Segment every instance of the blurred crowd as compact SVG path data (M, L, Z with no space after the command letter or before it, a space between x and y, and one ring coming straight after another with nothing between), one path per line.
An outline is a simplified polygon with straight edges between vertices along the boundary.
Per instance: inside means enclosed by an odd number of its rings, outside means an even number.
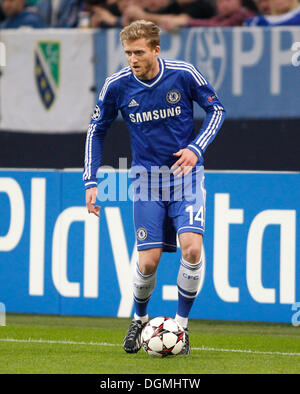
M38 28L100 28L123 27L138 19L150 20L157 24L165 31L171 32L183 27L207 26L261 26L300 25L300 5L299 0L0 0L0 28L4 29L25 27Z

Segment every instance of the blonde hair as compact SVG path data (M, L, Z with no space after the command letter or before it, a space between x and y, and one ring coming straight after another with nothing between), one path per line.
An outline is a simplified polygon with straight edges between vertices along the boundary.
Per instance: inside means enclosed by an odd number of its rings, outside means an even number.
M150 46L154 48L155 46L160 45L160 31L159 27L155 24L149 21L142 20L138 20L133 22L122 30L120 34L120 39L123 45L125 41L133 41L138 39L143 38L147 39Z

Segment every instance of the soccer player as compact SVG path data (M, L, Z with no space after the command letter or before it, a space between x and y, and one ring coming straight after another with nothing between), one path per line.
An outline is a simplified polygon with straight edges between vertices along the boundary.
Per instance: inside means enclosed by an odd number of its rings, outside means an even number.
M183 61L163 59L159 57L160 49L160 30L154 23L141 20L132 23L123 29L120 36L129 65L106 79L88 129L83 178L86 190L86 203L88 212L99 216L100 207L96 205L97 189L96 173L100 165L104 138L107 130L120 111L130 131L133 158L132 167L138 166L146 170L140 174L139 187L135 189L134 204L134 216L138 253L138 259L133 279L134 305L135 310L134 317L122 344L127 353L136 353L141 348L141 332L148 319L147 306L156 282L156 272L163 251L172 252L177 251L176 234L178 238L182 255L177 279L178 291L178 306L175 318L185 330L187 340L181 354L189 354L188 316L199 289L202 269L201 252L205 221L205 198L203 156L207 147L214 139L224 120L225 110L214 90L202 74L192 65ZM193 102L198 103L206 113L199 135L194 136ZM160 198L140 198L137 190L150 183L149 197L154 194ZM165 182L160 178L153 186L150 181L160 171L163 176L169 173L169 182ZM188 179L186 188L181 182L184 178ZM168 188L169 198L161 198L165 193ZM182 191L181 198L177 198L179 194L178 190Z

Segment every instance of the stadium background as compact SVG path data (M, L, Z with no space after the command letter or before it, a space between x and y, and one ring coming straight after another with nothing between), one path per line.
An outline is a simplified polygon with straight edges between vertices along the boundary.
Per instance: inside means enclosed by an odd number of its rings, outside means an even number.
M6 66L1 68L0 177L0 301L4 303L8 312L44 313L80 315L130 316L132 312L132 299L130 287L130 267L136 258L130 201L103 201L100 223L87 215L84 206L84 193L81 179L86 129L101 86L107 76L126 64L116 29L92 31L54 29L39 31L1 31L0 38L6 49ZM299 103L300 67L293 64L292 43L300 41L300 29L296 27L271 28L234 28L188 29L172 35L162 34L162 57L183 59L196 65L214 85L226 108L228 115L220 133L206 153L207 221L207 234L205 240L206 269L202 288L191 316L196 318L292 322L293 306L300 299L299 228L299 128L300 124ZM170 270L179 260L179 254L165 256L159 268L161 272L149 310L152 315L175 312L176 302L175 290L177 267ZM131 159L128 130L119 118L113 125L106 139L103 164L119 168L119 157L127 158L128 167ZM199 129L204 114L195 108L195 130ZM117 196L121 178L126 172L116 174Z

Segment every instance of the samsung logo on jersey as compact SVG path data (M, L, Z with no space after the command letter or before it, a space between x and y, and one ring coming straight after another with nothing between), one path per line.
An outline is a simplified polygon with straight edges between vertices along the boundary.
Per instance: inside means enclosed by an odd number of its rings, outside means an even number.
M138 112L134 114L133 113L129 114L129 119L130 117L131 122L136 123L144 122L172 117L179 116L181 113L181 107L179 106L175 106L177 107L174 107L163 109L144 112Z

